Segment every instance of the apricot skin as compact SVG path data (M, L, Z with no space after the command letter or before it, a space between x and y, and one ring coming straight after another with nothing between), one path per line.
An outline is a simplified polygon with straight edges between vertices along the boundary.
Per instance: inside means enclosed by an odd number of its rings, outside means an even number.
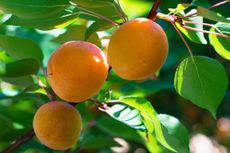
M116 73L122 78L128 80L142 80L147 79L154 75L162 66L164 63L168 53L168 43L166 35L163 29L156 23L148 19L144 18L137 18L121 25L113 34L110 40L107 51L108 57L109 62Z
M95 96L102 86L105 81L107 77L108 71L108 64L106 58L104 54L97 46L93 44L88 42L78 41L72 41L65 43L58 48L52 55L49 60L48 65L48 78L50 82L52 88L57 95L66 101L71 102L81 102L93 96Z
M69 148L76 143L80 135L81 127L82 123L80 113L72 106L70 104L57 102L50 102L48 103L43 105L39 108L34 117L33 124L34 131L37 137L43 144L52 149L59 150L65 150Z

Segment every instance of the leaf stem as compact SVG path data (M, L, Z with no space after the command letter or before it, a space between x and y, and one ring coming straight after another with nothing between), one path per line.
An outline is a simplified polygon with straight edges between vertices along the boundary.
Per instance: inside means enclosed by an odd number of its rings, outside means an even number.
M186 16L176 16L176 19L174 20L178 21L188 18L192 17L196 17L197 16L197 12L190 14Z
M197 74L199 81L201 84L203 92L204 91L203 88L203 84L201 80L197 65L196 65L192 51L185 39L180 31L176 26L174 22L171 22L171 23L181 38L188 50L190 55L195 68L195 70Z
M185 45L188 50L190 55L191 55L192 58L193 56L193 54L191 49L185 39L182 34L176 26L174 22L170 22L173 26L179 35Z
M200 32L208 34L210 34L225 38L230 39L230 36L228 36L224 34L213 32L208 31L195 28L187 26L183 25L185 26L181 26L184 28L192 31Z
M184 19L183 23L188 24L195 24L207 26L212 27L216 25L205 23L197 22L189 21L185 21Z
M151 9L147 17L149 19L153 20L153 22L156 18L157 13L157 9L158 9L161 3L161 0L156 0Z
M209 9L211 9L219 6L225 4L229 2L226 0L223 1L218 3L217 3L208 8Z
M14 151L23 144L27 142L34 137L35 134L32 128L31 130L26 133L18 138L16 141L2 151L1 153L12 153Z

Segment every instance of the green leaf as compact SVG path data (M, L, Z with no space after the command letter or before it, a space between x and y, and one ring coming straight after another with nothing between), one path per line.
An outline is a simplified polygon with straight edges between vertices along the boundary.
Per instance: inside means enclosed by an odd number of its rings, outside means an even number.
M152 1L135 0L121 0L120 3L122 7L122 8L127 15L130 19L136 18L137 16L146 15L151 7L152 5Z
M67 41L71 41L76 40L85 41L85 35L87 28L83 25L74 25L76 26L71 26L67 31L57 37L58 38L56 38L52 40L61 44L67 42ZM89 37L87 41L91 42L99 46L101 46L101 43L99 38L97 34L95 33L93 34Z
M209 37L210 43L214 48L217 53L224 58L228 60L230 60L230 27L230 23L218 23L214 25L215 26L211 28L210 31L211 32L219 33L224 34L229 37L229 38L225 38L221 37L211 34L209 34Z
M193 58L191 57L185 59L181 62L176 71L174 81L174 86L177 92L183 97L187 99L192 101L193 103L202 108L209 110L212 114L215 117L217 109L226 92L228 84L228 80L227 75L223 66L217 61L213 59L203 56L194 56Z
M0 128L0 132L1 130L0 135L0 140L1 138L2 137L13 129L13 125L11 121L9 120L11 119L9 119L5 116L1 114L0 115L0 122L1 120Z
M112 136L116 137L120 137L137 142L144 144L144 139L139 135L138 131L116 120L110 117L104 116L102 116L96 120L96 126L98 127L105 132Z
M30 76L24 76L20 77L8 78L2 78L3 81L13 84L17 86L24 87L26 87L34 85L34 82L32 77Z
M31 58L36 60L41 64L43 59L43 55L41 50L37 44L33 41L29 39L16 37L12 36L10 36L0 35L0 48L4 49L9 55L15 57L15 58L20 59Z
M104 111L112 117L121 122L122 122L127 125L135 129L143 131L146 131L146 128L142 120L141 116L140 111L131 107L127 106L123 104L117 104Z
M39 65L37 61L33 59L22 59L17 61L8 63L0 62L0 77L19 77L28 75L35 74L37 73L39 69Z
M206 8L211 6L210 2L207 0L193 0L191 4L195 6L199 6L206 7Z
M73 0L71 1L78 5L74 6L78 9L76 11L84 12L82 13L86 15L88 14L92 14L88 16L103 16L111 19L116 20L124 18L124 17L118 4L113 0Z
M122 97L118 100L140 111L140 113L143 119L142 119L147 129L148 133L148 135L150 135L151 140L152 134L155 134L157 140L165 147L170 150L174 152L176 152L168 143L163 133L162 127L159 120L158 121L157 115L155 111L150 102L143 98L130 96L128 97Z
M172 13L177 14L177 13L185 10L192 5L188 3L180 3L180 5L179 3L175 9L169 8L170 13Z
M113 25L113 24L109 22L101 20L102 21L96 21L92 24L90 26L87 30L85 34L85 40L88 40L90 37L92 35L99 31L104 31L114 26Z
M22 125L27 128L33 127L32 126L33 115L34 116L32 113L20 110L13 108L5 108L1 107L0 110L0 114L5 117L11 120L11 122L14 122Z
M180 23L176 22L176 25L182 33L186 36L193 42L201 44L207 44L207 42L204 36L204 33L200 32L193 31L183 28ZM186 21L193 22L197 22L202 24L187 24L186 26L200 30L203 30L203 24L202 26L203 20L204 19L200 16L196 16L198 17L194 17L188 18L183 20L182 22ZM186 15L194 14L193 13L197 11L194 9L192 10L188 13Z
M40 105L45 103L50 100L48 98L46 95L39 93L21 93L15 96L2 96L1 94L0 99L1 100L9 99L15 101L28 100L32 102L35 102L39 104Z
M169 144L179 153L189 153L189 139L188 132L186 128L183 124L181 124L179 120L172 116L164 114L158 114L158 116L157 116L163 126L163 128L164 134Z
M56 13L61 11L70 6L68 0L57 0L53 1L41 0L37 1L25 0L1 0L0 3L0 9L7 13L9 13L21 18L41 18L50 16Z
M74 13L70 11L65 10L63 11L62 11L52 15L52 16L40 18L28 19L23 19L13 15L13 16L8 19L4 24L11 25L23 26L37 28L43 30L49 30L51 29L65 27L73 22L79 15L79 13Z
M90 136L92 137L88 137L84 140L82 142L81 148L90 149L97 149L106 148L118 146L119 148L120 144L116 142L116 141L111 138L113 137L109 137L101 136L94 137Z
M201 7L197 7L197 15L200 16L201 16L208 19L219 22L229 22L229 20L225 18L225 17L220 14L205 8Z

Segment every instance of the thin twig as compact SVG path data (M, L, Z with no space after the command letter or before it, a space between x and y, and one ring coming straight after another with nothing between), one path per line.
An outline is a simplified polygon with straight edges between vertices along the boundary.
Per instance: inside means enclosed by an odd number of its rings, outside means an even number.
M185 45L188 50L190 55L191 55L192 58L193 56L193 54L191 49L185 39L182 34L176 26L175 23L171 22L170 22L173 26L179 35Z
M193 17L196 17L197 16L197 12L190 14L186 16L176 16L176 17L175 21L179 21L185 19Z
M193 31L200 32L208 34L210 34L225 38L230 39L230 36L228 36L224 34L213 32L208 31L195 28L187 26L182 26L183 28Z
M195 24L202 25L212 27L216 26L215 25L206 23L199 22L187 21L184 20L183 23L188 24L193 24L197 25Z
M18 138L16 141L2 151L1 153L12 153L14 151L23 144L27 142L32 139L35 134L32 128L31 130L26 133Z
M225 4L229 2L226 0L215 4L208 8L209 9L211 9L219 6Z
M148 19L155 20L156 18L157 10L159 7L161 3L161 0L156 0L151 9L147 17Z
M51 94L51 93L47 87L47 86L43 84L41 80L40 81L39 76L35 76L36 81L37 79L38 84L46 93L50 101L55 101L56 100L55 95Z
M42 69L43 75L45 79L45 81L47 88L49 87L49 83L47 78L48 78L47 70L43 67Z
M197 72L198 79L201 85L202 91L205 91L203 85L202 81L201 80L197 65L196 65L192 51L185 39L180 31L176 26L174 22L171 22L171 23L177 32L187 48L191 57L193 63L195 68L196 74Z

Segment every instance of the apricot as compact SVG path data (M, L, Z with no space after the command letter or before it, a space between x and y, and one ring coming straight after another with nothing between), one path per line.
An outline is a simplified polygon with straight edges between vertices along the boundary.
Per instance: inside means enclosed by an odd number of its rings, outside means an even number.
M80 114L77 109L76 109L72 106L70 104L57 102L50 102L41 106L37 111L34 117L33 121L33 125L34 131L37 137L43 144L52 149L59 150L64 150L69 148L76 143L80 135L81 127L82 123Z
M161 26L151 20L144 18L138 18L125 23L118 28L113 34L111 38L109 43L107 52L108 56L108 60L115 72L122 78L128 80L143 80L151 77L161 68L165 61L168 53L168 43L166 35L164 31Z
M51 56L48 63L48 78L50 82L51 86L54 91L58 96L66 101L71 102L80 102L85 100L97 94L100 89L105 81L107 77L109 67L105 56L103 52L95 45L91 43L82 41L71 41L65 43L58 48Z

